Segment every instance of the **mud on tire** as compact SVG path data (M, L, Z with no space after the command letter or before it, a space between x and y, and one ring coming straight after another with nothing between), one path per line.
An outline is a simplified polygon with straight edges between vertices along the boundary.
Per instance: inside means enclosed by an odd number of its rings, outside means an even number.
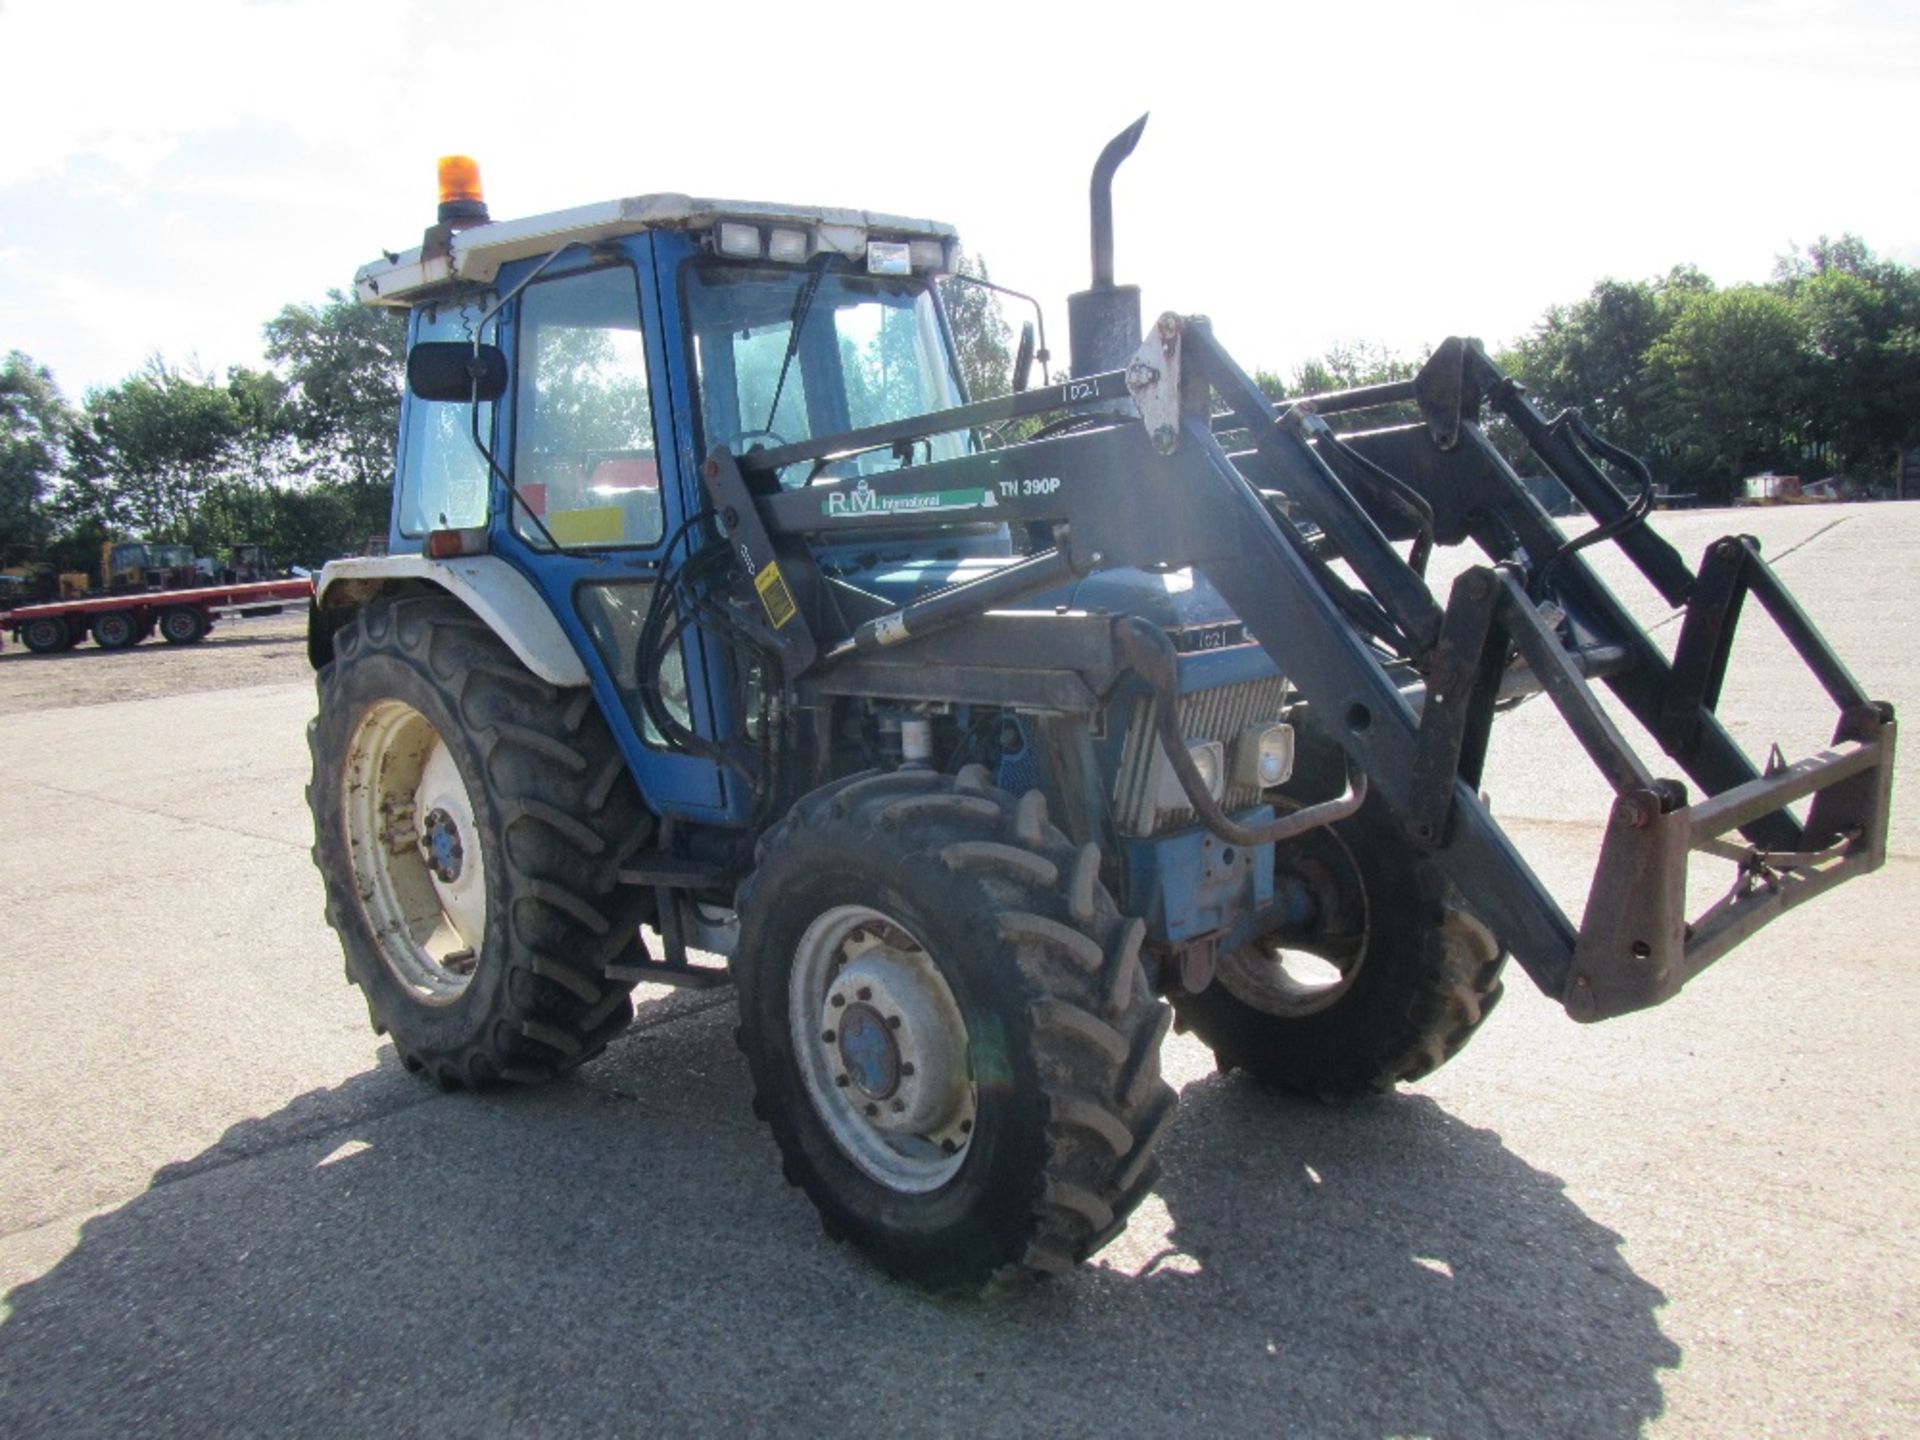
M1264 998L1255 987L1220 978L1199 994L1175 996L1178 1023L1210 1046L1222 1071L1244 1070L1258 1081L1285 1091L1337 1101L1390 1090L1398 1083L1419 1079L1446 1063L1465 1046L1501 997L1505 952L1488 928L1467 910L1440 870L1407 843L1382 801L1372 801L1353 817L1305 839L1303 849L1278 861L1320 870L1340 893L1328 946L1341 954L1345 980L1329 987L1323 999L1286 1005ZM1235 960L1256 964L1250 956L1222 957L1223 972Z
M938 1291L972 1293L1009 1278L1065 1271L1109 1242L1156 1178L1155 1151L1173 1115L1176 1097L1160 1078L1159 1053L1172 1013L1150 994L1138 955L1144 927L1120 915L1098 879L1098 849L1074 846L1049 823L1038 791L1019 800L993 787L981 766L950 777L912 771L854 777L804 799L766 841L759 866L742 893L738 1039L751 1068L757 1114L772 1127L788 1180L809 1194L829 1235L856 1244L889 1273ZM847 1082L831 1039L858 1005L836 1010L807 977L820 973L829 991L853 971L844 957L820 972L814 938L846 915L868 915L889 963L924 976L930 963L964 1022L949 1092L955 1101L920 1133L862 1133L860 1114L894 1103L871 1079L839 1093L861 1103L842 1107L822 1081ZM922 1043L910 1017L897 1056ZM796 1047L820 1045L812 1060Z
M341 937L348 980L364 991L375 1031L390 1034L403 1063L451 1088L546 1079L596 1055L631 1020L630 983L607 979L605 968L630 959L651 903L647 891L618 884L620 864L649 840L653 826L588 690L559 690L530 673L482 622L451 598L418 595L374 601L335 635L334 660L318 673L319 709L307 732L314 769L307 795L315 826L314 860L325 882L327 921ZM478 846L482 863L484 940L459 962L465 975L425 958L409 975L446 973L440 992L409 981L391 957L413 951L384 949L366 898L349 834L355 754L375 716L417 711L456 769L470 807L473 832L460 843ZM422 816L398 817L391 864L407 866L406 846L420 844ZM435 920L416 909L411 938L420 939ZM421 894L420 876L401 875L401 880Z

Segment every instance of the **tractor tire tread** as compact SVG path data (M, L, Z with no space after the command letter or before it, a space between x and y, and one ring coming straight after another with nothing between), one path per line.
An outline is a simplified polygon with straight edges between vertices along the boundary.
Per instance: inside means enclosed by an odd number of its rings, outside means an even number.
M1084 853L1048 822L1045 799L1037 790L1017 799L992 785L984 768L970 766L955 778L908 770L850 777L803 798L763 843L762 860L738 896L743 925L736 1040L749 1063L757 1107L783 1154L783 1171L819 1208L827 1233L859 1245L885 1272L940 1293L976 1294L1067 1271L1117 1235L1148 1189L1142 1184L1178 1100L1158 1071L1159 1052L1172 1012L1124 967L1140 968L1138 923L1120 915L1102 887L1086 891L1066 879L1085 867ZM894 873L939 873L968 893L966 918L951 922L985 934L997 930L1010 962L1002 981L1029 994L1008 1023L1023 1026L1037 1086L1008 1100L1041 1137L1044 1163L990 1202L1012 1214L1017 1235L967 1254L956 1244L933 1263L848 1200L844 1182L822 1172L800 1130L814 1120L798 1078L784 1068L769 1024L755 1018L785 1005L786 967L761 940L782 908L804 903L801 881L821 853L837 845L854 854L867 847L889 855ZM991 808L994 834L981 834Z
M531 674L487 625L450 596L410 595L374 600L335 635L334 659L316 677L320 715L307 729L314 770L306 795L315 820L314 857L325 883L327 923L341 936L348 980L364 991L375 1032L389 1035L405 1067L454 1089L548 1081L598 1054L632 1021L631 980L604 973L643 946L637 929L654 905L650 892L618 886L618 863L650 840L654 823L588 693L571 696ZM503 875L482 962L503 968L484 1014L457 1040L426 1030L370 940L339 830L341 769L356 717L332 712L348 704L357 666L404 666L436 694L471 744L486 794L473 796L477 808L490 806Z

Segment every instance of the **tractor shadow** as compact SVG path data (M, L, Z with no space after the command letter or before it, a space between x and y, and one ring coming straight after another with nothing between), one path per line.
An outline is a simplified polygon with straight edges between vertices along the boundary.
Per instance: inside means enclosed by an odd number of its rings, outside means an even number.
M1558 1182L1417 1093L1333 1113L1211 1078L1188 1086L1160 1188L1101 1262L1067 1278L982 1302L935 1301L898 1286L825 1238L749 1113L746 1076L730 1040L732 1004L709 1002L632 1033L578 1080L506 1096L442 1096L401 1073L386 1049L377 1068L237 1126L201 1155L159 1171L142 1195L86 1222L65 1257L0 1301L0 1433L19 1437L108 1433L237 1434L773 1433L1495 1435L1629 1436L1663 1409L1658 1373L1680 1359L1655 1319L1664 1297L1625 1266L1618 1237L1580 1212Z

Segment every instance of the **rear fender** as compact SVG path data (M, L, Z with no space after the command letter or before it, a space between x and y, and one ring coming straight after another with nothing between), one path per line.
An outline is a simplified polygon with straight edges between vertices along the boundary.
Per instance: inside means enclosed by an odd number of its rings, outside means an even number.
M418 554L347 559L327 564L319 578L309 620L309 659L317 670L332 661L332 636L363 607L382 595L412 593L431 588L453 595L484 622L536 676L560 688L581 687L589 684L585 667L560 625L532 583L498 556L478 555L438 561Z

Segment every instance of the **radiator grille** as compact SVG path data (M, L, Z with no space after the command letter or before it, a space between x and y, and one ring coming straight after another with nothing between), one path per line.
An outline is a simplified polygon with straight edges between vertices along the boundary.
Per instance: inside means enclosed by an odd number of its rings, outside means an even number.
M1135 703L1124 743L1113 796L1115 823L1121 834L1141 836L1165 833L1195 825L1198 818L1190 807L1155 812L1155 759L1159 752L1152 697L1144 697ZM1190 741L1215 740L1225 745L1230 779L1234 744L1246 726L1257 720L1278 720L1286 701L1287 683L1282 676L1204 690L1179 697L1180 732ZM1259 787L1229 785L1221 803L1229 811L1260 803Z

